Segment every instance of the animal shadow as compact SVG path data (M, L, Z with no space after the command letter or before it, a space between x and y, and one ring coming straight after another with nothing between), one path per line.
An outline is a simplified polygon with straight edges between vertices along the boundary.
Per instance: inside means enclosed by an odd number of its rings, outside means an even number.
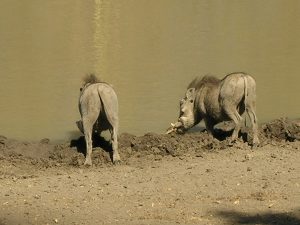
M220 211L216 214L224 218L232 223L237 225L240 224L246 224L250 225L254 224L267 225L299 225L300 223L300 217L293 215L289 213L264 213L250 214L241 212L233 211ZM300 209L296 209L295 211L299 210Z
M228 122L222 122L217 125L219 126L215 126L213 132L213 137L220 141L223 141L232 136L233 131L234 127L231 127L224 129L222 126L226 125ZM238 136L240 138L245 142L249 141L248 135L248 131L241 129ZM197 126L189 130L188 133L203 132L207 132L207 130L205 127Z
M99 147L109 154L110 156L111 161L113 156L113 151L112 147L111 142L106 140L106 139L95 132L92 137L93 144L93 148ZM84 154L85 157L86 155L86 150L87 152L86 145L85 137L81 136L77 139L75 139L71 140L70 145L72 147L76 147L77 151L80 153Z
M215 125L213 131L213 136L220 141L222 141L228 138L229 137L231 137L235 126L233 122L234 121L223 121L225 122L221 122ZM240 131L239 132L238 137L242 139L245 142L249 142L250 140L248 136L249 130L247 127L242 127Z
M233 131L215 131L213 134L214 137L220 141L222 141L226 140L226 139L231 137ZM248 133L246 132L240 131L238 135L239 139L240 137L243 142L249 142L249 140Z

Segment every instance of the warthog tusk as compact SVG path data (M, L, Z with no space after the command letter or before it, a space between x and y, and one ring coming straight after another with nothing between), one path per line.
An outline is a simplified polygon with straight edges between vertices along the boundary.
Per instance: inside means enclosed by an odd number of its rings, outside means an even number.
M167 130L166 134L169 134L175 131L177 129L174 128L170 128L172 129Z
M183 125L182 122L179 121L174 124L173 125L174 128L178 128L182 126Z
M173 133L171 132L177 131L177 128L183 125L182 124L181 122L174 122L176 123L171 123L171 127L166 131L166 134Z
M172 132L176 131L176 128L174 123L171 123L171 127L167 129L166 134L172 133Z

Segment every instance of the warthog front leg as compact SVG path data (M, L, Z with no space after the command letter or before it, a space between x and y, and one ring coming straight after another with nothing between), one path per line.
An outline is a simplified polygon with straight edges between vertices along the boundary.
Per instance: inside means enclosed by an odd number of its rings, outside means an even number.
M214 125L215 125L211 120L207 118L208 119L204 119L205 126L208 133L209 134L213 136L214 136Z

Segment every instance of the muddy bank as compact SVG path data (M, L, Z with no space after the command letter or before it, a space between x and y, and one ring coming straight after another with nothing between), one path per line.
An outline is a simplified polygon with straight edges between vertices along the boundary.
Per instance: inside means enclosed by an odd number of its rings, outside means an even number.
M170 155L174 157L179 157L187 154L201 157L202 153L206 151L214 151L232 148L225 137L231 133L229 132L223 133L219 139L214 138L205 131L201 132L188 133L181 135L173 133L168 135L162 134L148 133L142 136L136 136L125 133L119 135L119 150L124 164L132 157L138 158L147 156L154 160L160 160L163 156ZM50 140L45 138L39 142L22 142L4 137L0 135L0 162L10 163L17 167L21 164L27 164L36 168L46 168L66 166L79 167L83 165L85 150L85 142L83 137L60 144L52 144ZM261 147L269 144L283 147L291 142L299 140L300 134L300 121L283 118L266 123L260 126L260 133ZM111 148L110 143L101 137L94 137L94 141L93 162L94 166L102 166L106 164L111 164ZM243 149L251 149L247 142L245 142L247 138L251 140L251 134L247 136L247 129L243 129L239 140L234 144L234 148ZM1 176L10 176L8 171L1 171Z
M93 167L83 167L85 147L84 137L54 145L49 139L44 139L39 142L22 142L0 136L0 188L2 192L0 199L0 224L6 225L29 224L118 224L122 225L143 224L153 225L160 224L210 225L253 224L274 224L295 225L300 223L299 163L300 157L300 143L297 139L299 124L296 120L279 119L260 126L261 146L253 150L244 140L252 137L246 133L247 129L243 129L240 139L232 145L225 138L230 132L220 134L218 139L212 137L205 132L188 133L184 135L170 134L169 135L149 133L139 137L124 133L119 136L120 153L123 161L121 165L115 166L111 163L110 156L111 148L109 142L99 137L94 137ZM226 123L222 126L232 126Z

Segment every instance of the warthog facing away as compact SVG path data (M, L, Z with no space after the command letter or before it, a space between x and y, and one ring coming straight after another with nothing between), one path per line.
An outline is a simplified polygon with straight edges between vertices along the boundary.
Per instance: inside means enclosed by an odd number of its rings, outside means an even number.
M79 109L81 116L81 120L76 122L79 129L85 136L86 144L86 154L85 165L92 165L91 155L92 153L92 134L96 131L100 135L101 132L105 130L109 130L111 134L111 138L113 153L113 162L116 163L120 161L120 157L118 153L118 142L117 138L118 132L118 101L117 96L115 92L112 87L108 84L103 82L98 82L94 75L91 75L85 79L85 84L80 90L79 105Z
M256 82L250 75L243 73L231 73L221 80L211 76L206 76L202 78L195 78L189 85L184 98L180 102L180 113L178 121L172 125L167 132L168 133L175 131L180 133L185 131L199 123L203 118L206 128L209 133L214 134L214 126L220 122L233 120L234 124L234 129L231 138L232 142L238 138L238 134L241 128L242 122L243 120L241 115L246 111L249 116L252 125L253 135L253 146L259 146L257 117L255 112L256 98Z

